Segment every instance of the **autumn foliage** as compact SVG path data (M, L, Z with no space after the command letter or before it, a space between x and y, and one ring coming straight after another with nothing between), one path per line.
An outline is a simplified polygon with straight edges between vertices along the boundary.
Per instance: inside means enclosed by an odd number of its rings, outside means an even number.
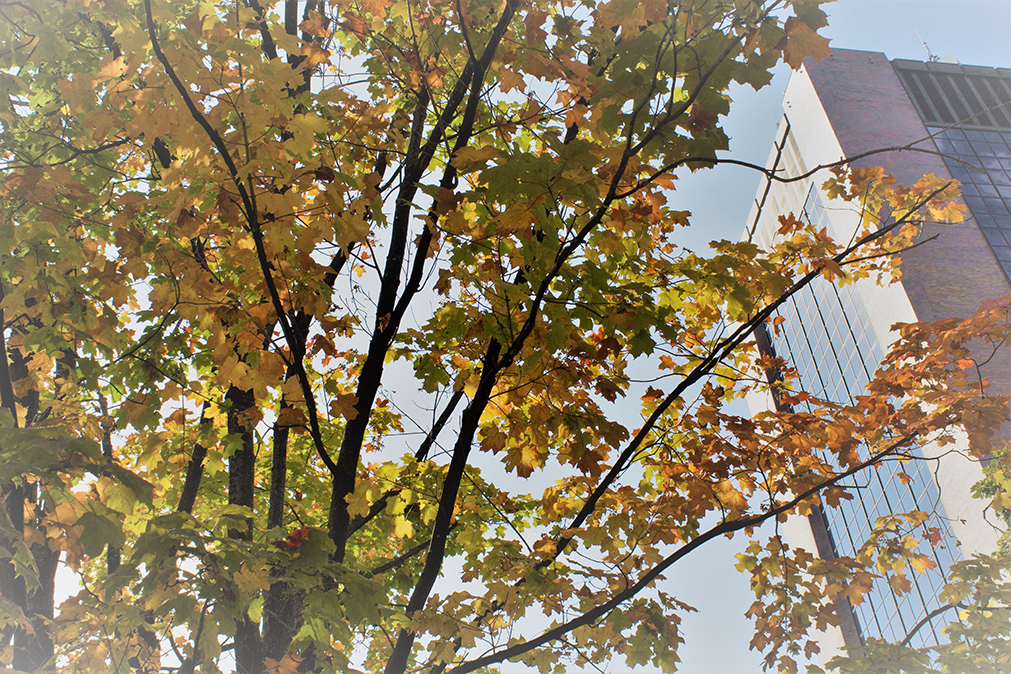
M729 142L720 125L732 81L762 87L775 64L828 54L818 1L499 0L290 2L155 0L27 1L0 5L0 337L0 475L6 507L0 520L0 661L22 671L101 672L429 671L462 674L514 659L545 670L588 661L676 667L682 604L657 582L708 540L846 498L844 478L966 429L974 456L991 454L993 432L1007 416L1006 399L988 394L967 363L981 341L1000 349L1008 338L1008 305L997 303L966 320L905 328L869 391L851 406L805 397L808 407L745 418L726 412L726 402L773 386L784 400L799 396L789 364L760 356L753 335L780 303L821 275L841 283L893 271L892 253L912 244L924 219L958 218L954 187L933 177L902 189L874 170L825 174L827 192L863 215L864 228L852 242L838 242L787 214L775 249L722 240L705 256L678 246L691 214L679 209L673 170L711 167ZM759 541L740 560L763 601L756 640L773 665L789 669L812 629L835 621L831 601L865 593L878 557L825 561ZM876 531L877 541L929 527L915 512ZM53 595L60 563L77 579L68 600ZM915 573L917 549L899 549Z

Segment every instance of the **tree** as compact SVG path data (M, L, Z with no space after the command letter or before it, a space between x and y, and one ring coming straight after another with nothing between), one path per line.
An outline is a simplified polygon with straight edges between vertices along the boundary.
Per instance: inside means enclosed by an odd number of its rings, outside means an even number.
M953 185L931 178L901 190L877 172L838 170L828 189L863 212L866 227L856 242L836 243L806 223L783 216L784 244L765 252L746 242L717 242L710 258L677 247L690 214L676 209L674 169L711 167L728 142L719 125L731 81L764 86L774 65L827 54L820 3L808 0L584 3L508 0L307 3L207 2L148 0L27 1L2 4L2 241L0 281L3 521L3 656L14 668L83 671L301 671L470 672L516 657L546 672L571 660L676 666L680 603L655 584L707 541L845 497L844 478L965 427L975 455L985 455L1008 407L959 366L979 340L1001 347L1008 339L1007 304L996 304L963 321L907 328L866 396L850 407L811 399L813 413L778 412L747 420L727 413L724 403L755 388L794 398L790 366L759 355L753 335L781 302L820 275L843 282L892 271L892 253L912 244L922 220L957 217ZM864 588L870 560L840 560L821 566L772 548L743 562L758 580L775 563L800 569L773 599L762 629L772 662L789 670L809 628L835 620L828 599ZM75 571L81 591L54 610L57 562ZM637 367L661 373L646 389L633 381ZM883 525L878 542L907 532Z

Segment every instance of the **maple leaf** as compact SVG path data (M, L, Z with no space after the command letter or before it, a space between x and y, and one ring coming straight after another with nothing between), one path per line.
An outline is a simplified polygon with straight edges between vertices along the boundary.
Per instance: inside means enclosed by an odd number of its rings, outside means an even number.
M310 9L305 13L306 18L298 26L299 30L306 32L314 37L324 38L329 36L328 26L329 20L320 13L315 10Z
M311 43L302 46L300 52L305 58L305 64L309 67L313 67L328 62L331 57L331 52L316 45Z
M301 409L290 407L283 408L277 419L276 424L279 426L300 427L304 427L308 421Z
M290 551L295 551L299 550L308 538L310 531L310 527L301 527L290 532L286 538L281 540L273 541L273 545L283 550Z
M338 393L333 401L332 399L329 407L331 415L343 417L350 421L357 417L358 413L356 407L358 400L356 396L352 394Z
M699 135L715 127L718 120L718 116L699 105L696 104L691 107L687 127L693 135Z
M385 10L393 4L392 0L363 0L361 4L362 9L365 13L373 15L375 17L385 14Z
M789 235L801 230L805 227L805 223L797 218L791 212L790 214L778 216L780 226L777 232L780 235Z
M186 29L194 35L199 36L202 32L205 17L200 15L199 11L195 10L180 22Z
M888 583L896 593L900 596L907 593L911 590L911 582L904 574L896 574L888 576Z
M333 169L327 166L321 166L314 170L313 174L316 179L325 182L332 182L336 179L336 175L333 170Z
M651 387L647 387L647 389L643 395L642 400L646 402L655 402L664 398L666 394L661 390Z
M795 70L799 70L805 58L809 56L817 60L831 55L831 51L828 46L830 40L819 35L805 23L796 17L789 17L784 26L785 34L776 48L782 51L784 60Z

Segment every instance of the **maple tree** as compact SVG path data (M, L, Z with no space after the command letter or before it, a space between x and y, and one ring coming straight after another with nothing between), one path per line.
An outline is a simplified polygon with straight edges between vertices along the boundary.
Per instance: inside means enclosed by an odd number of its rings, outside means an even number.
M383 671L470 672L515 658L546 672L571 660L676 666L680 602L656 584L680 560L710 540L845 498L844 478L967 428L971 453L985 456L1008 407L962 367L976 342L1006 343L1009 305L996 303L965 320L905 328L867 394L852 406L817 400L790 389L795 371L758 353L754 335L781 303L821 275L845 283L892 270L893 253L911 244L923 219L957 218L953 185L931 178L902 189L875 171L837 171L826 189L864 214L865 230L845 244L784 213L781 244L765 252L747 241L714 243L711 257L676 245L690 214L676 208L674 169L712 167L729 142L719 125L730 82L767 85L773 65L827 55L824 12L811 0L549 2L538 0L297 2L124 0L27 1L0 5L0 79L7 103L0 112L0 319L0 482L3 486L0 621L3 662L21 670L178 672ZM810 630L835 621L830 601L863 592L875 559L813 560L794 551L760 546L741 558L757 589L772 588L758 627L771 664L790 669ZM785 401L802 394L812 412L773 411L748 420L724 409L731 399L772 387ZM60 563L74 572L81 590L56 607L54 578ZM631 373L644 366L662 373L645 391ZM777 580L770 568L797 569ZM879 540L899 531L883 523Z

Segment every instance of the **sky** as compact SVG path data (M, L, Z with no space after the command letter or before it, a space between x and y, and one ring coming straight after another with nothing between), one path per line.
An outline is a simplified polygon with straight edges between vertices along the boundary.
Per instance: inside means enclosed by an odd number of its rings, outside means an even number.
M829 16L829 26L818 32L831 39L831 47L883 52L891 59L900 58L926 61L929 52L946 59L951 57L963 64L1011 68L1011 0L840 0L824 6ZM699 612L685 616L681 625L686 643L679 649L682 660L679 671L685 674L758 674L761 670L761 654L747 649L753 627L743 615L754 599L745 577L734 569L734 554L744 546L743 537L732 540L715 540L699 551L703 554L688 556L670 571L666 585L681 600L696 607ZM747 169L725 166L680 177L675 203L693 213L693 239L685 244L700 250L710 239L739 239L762 177ZM781 100L790 72L786 66L778 72L771 85L756 93L746 86L730 92L734 102L724 125L731 139L729 156L761 164L766 162L781 115ZM609 669L614 673L629 671L616 661Z

